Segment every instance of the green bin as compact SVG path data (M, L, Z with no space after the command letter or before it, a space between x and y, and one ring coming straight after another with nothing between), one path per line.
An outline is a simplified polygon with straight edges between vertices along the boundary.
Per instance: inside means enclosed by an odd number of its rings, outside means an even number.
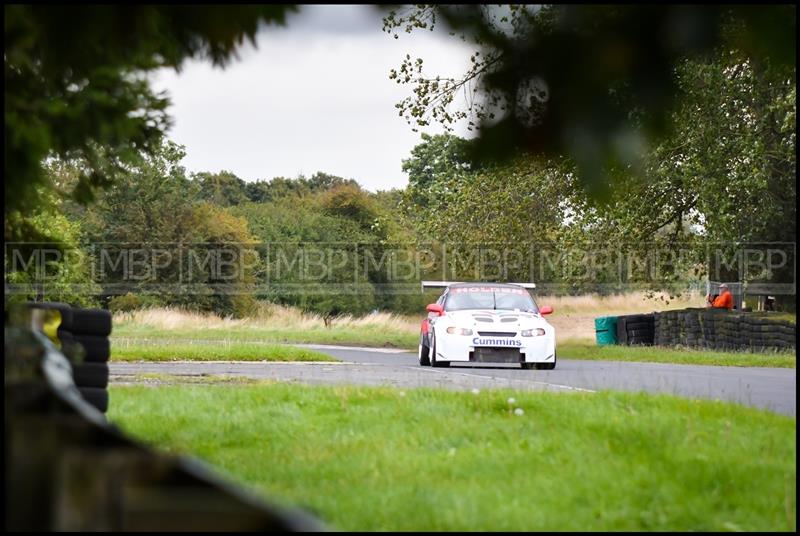
M608 316L604 317L595 318L596 341L598 345L604 345L617 344L617 316Z

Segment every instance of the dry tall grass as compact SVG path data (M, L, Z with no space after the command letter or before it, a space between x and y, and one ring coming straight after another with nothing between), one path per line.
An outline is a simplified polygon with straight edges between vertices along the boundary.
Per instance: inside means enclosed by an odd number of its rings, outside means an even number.
M642 292L636 292L618 295L602 296L594 294L575 296L537 296L536 300L539 305L552 305L556 312L560 312L579 314L597 314L598 316L649 312L692 307L702 307L706 304L704 296L696 293L672 299L666 294L660 293L651 297Z
M191 312L174 308L155 308L115 314L113 323L172 330L245 329L249 328L279 331L313 330L326 328L322 315L304 312L296 308L262 302L255 316L241 319L226 318L210 313ZM594 319L599 316L653 312L651 311L704 306L704 297L699 295L688 296L677 300L663 301L664 296L649 297L640 292L614 296L587 295L554 297L538 296L536 301L541 305L551 305L555 311L547 320L555 327L560 340L594 338ZM344 315L332 320L330 329L363 329L396 333L418 333L422 312L418 315L402 315L383 312L359 317Z
M219 316L212 313L193 312L175 308L156 308L144 309L126 313L115 313L113 323L173 330L188 329L195 330L248 328L291 331L321 329L326 327L324 317L317 314L304 312L296 308L273 304L261 303L257 313L251 317L239 319ZM413 332L419 328L419 319L383 312L357 317L345 315L334 318L331 322L330 328L386 330L394 332Z

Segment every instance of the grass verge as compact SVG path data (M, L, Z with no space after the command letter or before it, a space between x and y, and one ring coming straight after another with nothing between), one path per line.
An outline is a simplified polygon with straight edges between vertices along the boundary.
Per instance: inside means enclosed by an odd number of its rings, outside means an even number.
M147 339L220 340L235 342L256 342L326 344L373 347L410 348L416 349L419 341L419 333L410 333L373 327L333 328L316 327L305 329L290 329L249 327L197 329L198 328L178 328L174 329L152 328L145 326L132 326L123 324L114 328L112 339Z
M112 349L111 353L113 361L168 361L185 360L208 361L224 360L237 361L336 361L335 359L323 353L314 350L283 345L272 345L239 343L215 345L207 344L171 344L166 339L163 344L151 345L120 345L112 343Z
M722 352L718 351L670 348L665 347L612 345L599 346L595 342L578 340L559 342L558 347L558 357L569 359L620 361L726 366L796 368L796 352L767 352L761 353L739 352Z
M226 360L259 361L336 361L322 352L278 344L264 344L251 333L252 339L220 339L220 343L215 343L214 334L223 337L224 333L196 332L170 334L166 332L160 333L149 333L147 339L136 339L128 340L116 335L112 338L112 357L114 361ZM657 347L612 345L599 346L593 341L579 339L558 342L558 356L563 359L597 360L750 367L765 367L796 368L796 352L766 352L762 353L732 352ZM290 340L297 343L309 342L302 337L297 338L301 340ZM348 344L338 341L332 343Z
M111 386L110 419L133 434L171 451L196 454L236 479L251 484L267 496L312 509L336 529L359 531L482 531L643 530L653 531L794 530L796 526L796 419L732 404L667 396L610 392L562 394L496 390L473 393L423 389L404 391L390 388L324 387L263 383L239 386Z

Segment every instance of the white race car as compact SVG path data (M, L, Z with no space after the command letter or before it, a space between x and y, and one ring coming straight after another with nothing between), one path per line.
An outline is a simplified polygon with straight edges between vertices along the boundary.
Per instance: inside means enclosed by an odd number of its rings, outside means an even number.
M419 349L419 363L423 366L445 367L453 363L519 363L523 369L555 369L556 362L555 329L542 317L553 312L552 307L538 307L527 288L536 288L532 283L463 283L422 281L422 288L445 287L444 291L436 302L427 306L428 316L422 322Z

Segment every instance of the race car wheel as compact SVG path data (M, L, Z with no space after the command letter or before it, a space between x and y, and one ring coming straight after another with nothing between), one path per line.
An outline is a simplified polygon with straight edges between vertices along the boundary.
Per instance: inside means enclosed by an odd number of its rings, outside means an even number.
M553 362L551 363L537 363L536 365L538 370L552 370L556 368L557 359L557 355L555 354L554 353Z
M418 354L419 362L420 366L431 366L430 357L430 349L425 343L425 336L421 334Z
M435 336L433 336L432 339L433 340L430 361L432 367L449 367L451 362L443 361L438 361L436 358L436 343Z

